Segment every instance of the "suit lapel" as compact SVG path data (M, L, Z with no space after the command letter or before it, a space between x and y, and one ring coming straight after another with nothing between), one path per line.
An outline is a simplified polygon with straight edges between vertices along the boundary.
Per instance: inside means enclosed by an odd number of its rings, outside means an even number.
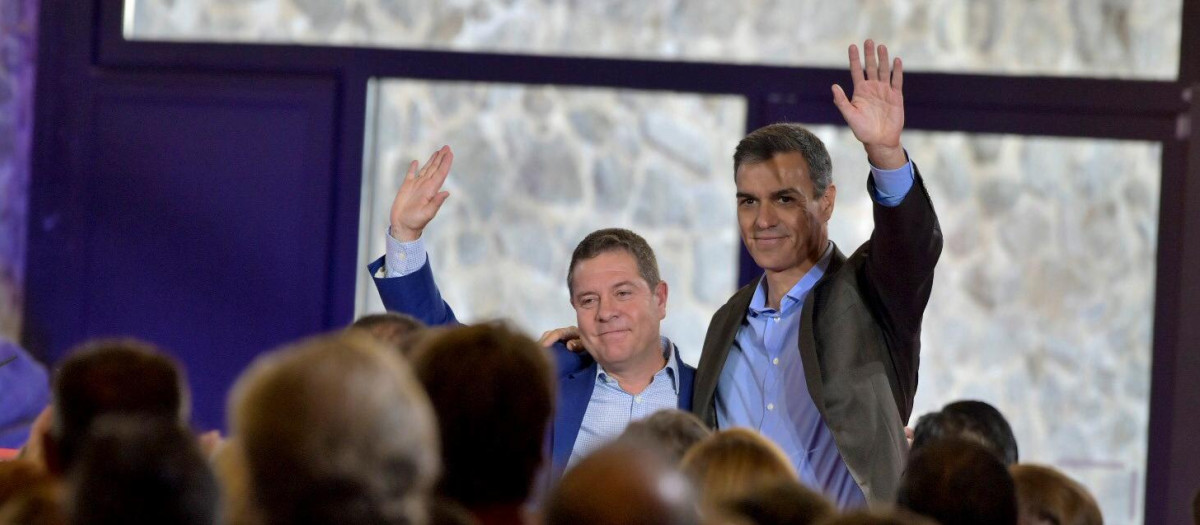
M700 361L697 368L692 401L692 410L711 427L716 428L716 415L714 402L717 383L741 323L745 317L747 309L761 277L737 292L711 321L717 328L710 326L709 337L706 337Z
M555 480L564 471L578 434L595 385L597 365L593 362L589 367L560 377L558 406L554 417L551 454Z
M816 344L814 326L814 313L817 296L822 293L825 282L839 271L846 259L839 249L834 245L830 262L824 273L823 277L816 283L806 297L802 308L798 341L799 350L803 364L806 383L812 399L824 419L828 421L825 415L825 407L823 395L823 382L820 370L820 364L816 349Z

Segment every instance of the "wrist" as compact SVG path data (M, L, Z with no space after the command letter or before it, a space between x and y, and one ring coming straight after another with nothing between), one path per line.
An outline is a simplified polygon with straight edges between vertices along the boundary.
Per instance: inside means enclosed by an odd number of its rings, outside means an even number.
M884 170L892 170L900 168L907 164L908 160L907 156L902 146L898 143L892 146L872 145L864 145L868 158L869 163L876 168Z
M403 242L412 242L418 240L422 234L422 230L416 230L392 224L389 230L389 235L398 241Z

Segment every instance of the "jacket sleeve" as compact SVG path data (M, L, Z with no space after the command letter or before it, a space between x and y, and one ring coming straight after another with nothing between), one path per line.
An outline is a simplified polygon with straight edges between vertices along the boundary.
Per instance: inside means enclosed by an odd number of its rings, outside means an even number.
M377 271L383 264L382 257L368 266L381 299L387 310L410 315L431 326L436 326L459 323L451 307L443 299L434 279L429 260L416 272L405 276L389 278L374 277Z

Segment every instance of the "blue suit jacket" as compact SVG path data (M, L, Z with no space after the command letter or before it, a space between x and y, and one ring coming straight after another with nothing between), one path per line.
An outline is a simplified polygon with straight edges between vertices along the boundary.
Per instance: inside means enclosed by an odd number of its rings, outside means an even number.
M548 441L551 449L552 477L556 478L565 470L594 388L598 365L588 354L572 352L561 342L555 344L552 349L558 383L556 409ZM402 277L390 278L373 278L386 310L408 314L432 326L458 323L451 308L442 298L434 280L429 261L416 272ZM679 375L679 409L691 411L695 369L682 361L676 352ZM373 277L384 262L382 257L367 267Z

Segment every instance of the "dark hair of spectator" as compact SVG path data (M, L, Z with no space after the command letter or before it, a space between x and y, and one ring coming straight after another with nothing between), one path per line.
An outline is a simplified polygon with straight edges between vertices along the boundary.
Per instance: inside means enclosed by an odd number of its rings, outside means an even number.
M75 465L68 478L69 496L67 506L72 525L92 525L142 523L159 523L211 525L217 520L219 492L215 479L193 436L173 418L112 414L97 418L82 445Z
M907 467L902 477L897 502L898 506L932 518L944 525L1015 525L1017 521L1016 491L1012 477L1006 467L993 453L977 443L959 438L948 438L935 441L923 448L911 453Z
M659 410L650 416L630 423L623 432L619 439L638 443L656 450L672 465L678 466L686 452L694 445L712 434L711 430L694 414L676 409Z
M529 496L534 477L542 462L546 432L554 406L555 384L548 356L533 340L498 323L487 323L453 328L431 335L422 341L411 358L419 381L424 385L438 417L444 469L438 492L472 510L489 505L522 504Z
M61 473L69 470L81 441L88 432L91 422L100 415L114 413L134 413L167 418L182 422L188 418L189 404L186 381L179 364L150 344L132 339L114 339L86 343L72 352L62 363L56 374L53 387L53 421L50 432L55 445L53 451L47 451L53 467Z
M569 291L573 297L573 280L575 268L580 262L594 258L604 253L615 251L623 251L631 255L635 259L640 276L645 280L651 290L655 288L661 280L655 254L645 239L630 230L618 228L608 228L594 231L585 237L574 249L568 270L567 281Z
M824 496L805 487L797 481L780 480L755 487L739 497L726 501L721 505L726 513L746 518L756 525L807 525L817 523L836 514L836 509Z
M955 437L976 442L993 452L1006 465L1012 465L1018 462L1018 446L1010 425L1000 412L990 404L980 401L959 401L947 405L940 411L923 415L918 420L914 430L914 438L911 449L916 451L937 440Z
M427 327L423 322L410 315L394 312L386 312L366 315L356 320L349 328L364 330L369 334L392 347L399 349L402 355L409 355L414 345L415 336Z
M1022 523L1051 523L1059 525L1103 525L1103 519L1096 501L1084 486L1052 467L1029 464L1019 464L1009 467L1016 486L1019 513Z

